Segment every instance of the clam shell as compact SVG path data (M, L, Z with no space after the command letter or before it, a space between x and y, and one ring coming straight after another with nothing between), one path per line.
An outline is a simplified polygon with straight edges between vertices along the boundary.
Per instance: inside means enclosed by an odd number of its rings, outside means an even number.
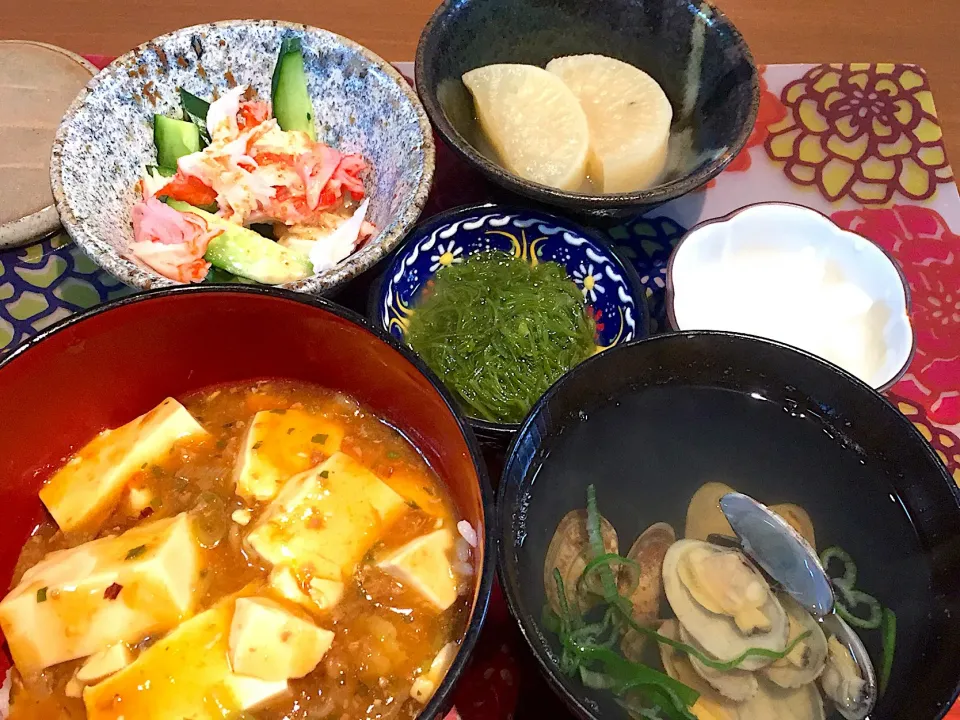
M638 623L649 628L657 624L660 613L660 603L662 591L662 563L667 551L676 539L675 531L669 524L660 522L650 526L637 539L631 547L626 557L638 564L639 568L621 567L620 586L620 593L629 598L633 606L632 617ZM621 649L626 657L639 662L648 637L631 628L626 631L621 642ZM630 589L634 575L637 581L635 587Z
M701 486L693 495L688 506L684 534L684 538L706 541L711 534L733 536L733 531L720 507L720 498L729 493L734 492L733 488L723 483L715 482L708 482Z
M793 689L785 689L760 678L758 692L753 698L739 707L738 720L825 720L825 713L822 698L815 684L809 684Z
M544 565L544 585L548 602L555 613L561 613L558 590L554 575L554 568L559 569L564 585L568 603L576 605L583 613L595 604L599 590L596 583L584 583L584 592L576 593L577 583L592 555L586 526L587 514L586 510L575 510L566 514L559 523L547 550ZM616 529L601 515L601 534L605 550L609 553L617 553L619 548Z
M755 674L749 671L737 669L726 671L717 670L706 665L695 657L690 656L689 661L695 672L723 696L735 702L744 702L756 695L758 691L758 682ZM681 624L678 635L683 643L702 649Z
M786 688L794 688L814 682L823 671L828 654L826 637L818 622L803 608L787 594L783 593L777 596L787 615L800 624L804 631L809 630L812 634L805 642L809 649L808 665L804 668L798 668L785 659L774 663L763 670L765 676L779 686Z

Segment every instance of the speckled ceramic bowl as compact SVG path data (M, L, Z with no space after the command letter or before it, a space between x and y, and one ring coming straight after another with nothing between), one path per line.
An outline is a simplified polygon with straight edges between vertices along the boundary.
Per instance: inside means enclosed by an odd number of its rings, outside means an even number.
M717 175L744 146L754 126L759 99L759 81L754 61L741 35L725 16L705 0L445 0L422 32L416 59L416 86L438 134L461 156L491 180L513 192L544 204L590 215L620 215L643 212L698 188ZM526 63L542 67L554 57L593 53L619 58L647 72L662 86L674 109L669 168L658 186L634 193L592 195L561 191L517 177L478 150L480 133L471 96L461 80L462 73L492 63Z
M434 275L444 266L462 262L471 255L492 250L506 253L531 263L549 261L561 264L582 293L589 312L596 322L596 345L603 349L646 337L649 330L648 310L635 271L621 260L604 244L578 225L546 213L487 204L456 209L437 215L416 229L390 261L380 282L372 288L368 312L370 320L400 342L405 342L405 332L421 292L432 284ZM464 411L480 438L497 442L507 442L520 423L491 422L470 416L469 408Z
M151 124L154 113L171 113L179 108L178 87L182 87L207 99L237 84L250 86L262 97L268 97L279 45L284 37L295 35L302 39L309 90L316 111L318 138L345 152L360 152L374 168L367 183L371 204L369 218L381 232L334 269L283 287L302 292L324 293L364 271L389 252L417 219L426 200L434 170L434 150L431 127L415 94L395 69L373 53L351 41L321 29L278 21L236 20L185 28L152 40L120 57L94 78L72 104L57 133L51 163L51 178L55 200L63 225L78 244L93 260L126 283L142 289L176 284L129 257L126 248L132 237L130 211L135 199L135 185L145 165L156 163Z

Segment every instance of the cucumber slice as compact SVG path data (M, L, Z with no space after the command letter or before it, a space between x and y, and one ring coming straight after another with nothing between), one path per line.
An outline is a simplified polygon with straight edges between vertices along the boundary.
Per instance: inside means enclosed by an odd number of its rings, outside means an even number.
M300 37L288 37L282 41L272 81L272 100L273 114L282 130L297 130L306 132L312 140L316 141L316 132L314 120L314 111L308 90Z
M203 281L206 284L257 284L256 282L230 273L215 266L211 267Z
M210 138L206 123L206 119L210 103L194 95L183 88L179 88L179 94L183 111L184 119L196 125L200 132L201 144L201 148L205 147L210 143Z
M167 117L163 115L155 114L154 119L154 140L157 151L157 164L159 168L176 171L178 158L200 151L200 135L198 127L192 123Z
M147 173L152 173L155 171L160 175L164 177L171 177L176 174L176 170L171 168L155 166L156 165L150 165L146 166Z
M301 280L313 274L313 267L308 257L285 248L253 231L235 224L183 202L168 199L167 204L181 212L190 212L204 219L210 227L223 230L222 234L210 241L204 258L213 265L230 273L262 283L273 285Z

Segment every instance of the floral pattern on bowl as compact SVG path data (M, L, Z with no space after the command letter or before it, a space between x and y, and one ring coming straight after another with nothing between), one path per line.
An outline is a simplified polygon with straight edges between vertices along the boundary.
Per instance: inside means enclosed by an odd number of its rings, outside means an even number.
M459 209L436 216L416 230L393 258L372 298L370 312L371 320L402 342L420 292L432 284L434 275L443 267L460 263L473 254L489 251L500 251L534 264L550 261L561 264L582 292L589 313L596 323L596 343L601 350L648 335L648 311L634 271L614 254L612 250L578 226L546 213L487 205Z

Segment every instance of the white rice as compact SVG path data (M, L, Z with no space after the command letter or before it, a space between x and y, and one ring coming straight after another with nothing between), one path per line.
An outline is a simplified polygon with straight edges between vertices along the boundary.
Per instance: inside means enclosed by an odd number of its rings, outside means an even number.
M5 675L3 683L0 687L0 720L6 720L9 714L9 697L11 686L11 676L9 668Z
M460 534L472 548L476 548L478 543L478 537L476 532L470 523L465 520L462 520L457 523L457 528Z
M462 537L455 540L455 551L457 559L461 562L466 562L470 559L471 553L471 549L468 543Z

